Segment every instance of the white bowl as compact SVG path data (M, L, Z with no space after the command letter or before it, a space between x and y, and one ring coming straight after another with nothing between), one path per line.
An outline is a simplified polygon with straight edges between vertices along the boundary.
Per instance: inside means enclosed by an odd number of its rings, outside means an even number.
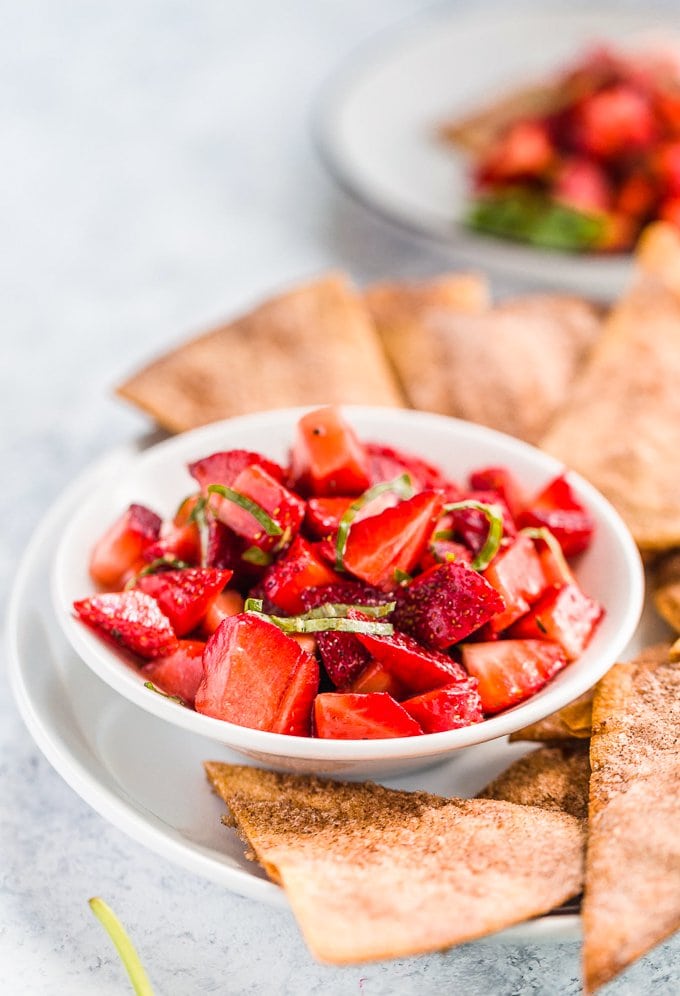
M530 700L481 723L466 728L409 738L339 741L295 737L250 729L196 713L146 689L140 672L124 655L103 641L73 616L72 603L94 591L87 564L93 543L131 501L145 504L167 517L196 486L186 469L187 463L221 449L246 448L285 462L299 415L310 409L296 408L249 415L214 424L164 441L137 456L123 469L115 485L97 489L72 518L59 543L53 565L51 584L56 615L72 647L97 675L132 703L172 724L225 745L265 765L291 771L353 776L384 775L431 765L459 749L504 736L559 709L593 685L619 657L635 630L642 608L644 585L640 556L625 525L607 500L575 473L568 474L571 487L593 515L596 525L594 541L578 562L576 574L584 590L602 604L607 611L586 651ZM555 459L528 445L493 430L438 415L386 408L348 407L343 411L363 439L394 445L440 465L454 480L461 480L474 468L499 464L509 466L529 492L536 491L565 468Z

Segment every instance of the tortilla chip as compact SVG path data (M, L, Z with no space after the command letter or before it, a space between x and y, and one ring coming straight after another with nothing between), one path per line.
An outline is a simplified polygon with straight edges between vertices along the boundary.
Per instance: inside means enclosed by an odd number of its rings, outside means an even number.
M231 416L259 410L300 405L351 403L399 406L404 402L363 301L342 275L330 275L269 300L245 316L187 342L145 367L117 389L117 393L152 415L165 428L175 433Z
M680 661L680 638L674 642L670 648L669 653L669 660L672 662L676 662Z
M341 783L210 762L205 767L214 789L227 802L234 822L271 878L283 885L312 954L323 961L340 964L403 956L441 949L488 934L551 909L579 891L583 837L580 821L565 814L489 800L448 799L424 793L395 791L370 783Z
M590 766L587 744L576 744L565 746L548 746L539 748L527 754L515 762L481 791L476 797L501 800L518 804L565 812L581 820L586 820L588 811L588 787L590 775Z
M510 742L519 741L533 741L544 742L580 740L589 739L591 732L592 701L594 690L589 689L571 703L546 718L512 733L509 738Z
M593 992L680 927L680 764L677 735L680 728L680 665L671 663L655 663L643 658L615 666L598 684L594 698L586 885L583 906L584 948L584 972L587 990Z
M669 241L666 229L662 227L665 252L673 257L653 273L648 265L630 291L616 305L606 321L604 331L572 391L569 401L541 442L541 447L586 477L615 504L642 550L664 550L680 545L680 390L680 298L666 281L671 264L680 269L680 232L673 232Z
M653 599L655 607L660 615L676 632L680 633L680 551L676 550L654 565Z
M416 408L455 416L495 428L534 442L540 437L567 396L574 376L600 331L598 311L582 299L559 295L533 295L509 301L492 309L472 311L437 299L425 300L422 295L409 304L405 289L391 297L383 293L379 295L368 292L366 299L388 355L410 405Z

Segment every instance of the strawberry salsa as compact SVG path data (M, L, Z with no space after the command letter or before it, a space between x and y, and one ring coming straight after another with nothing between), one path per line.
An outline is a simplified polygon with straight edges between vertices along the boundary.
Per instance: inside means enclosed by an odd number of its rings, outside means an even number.
M319 738L360 739L420 735L468 726L528 699L584 651L604 611L577 583L569 563L589 546L594 523L562 475L549 482L538 494L526 495L509 470L499 467L479 468L462 486L422 459L376 443L362 442L336 408L322 408L301 417L286 468L262 455L238 449L215 453L188 466L196 488L168 521L142 505L132 504L95 544L88 567L100 593L74 602L76 616L101 636L130 652L149 686L206 715L254 729Z

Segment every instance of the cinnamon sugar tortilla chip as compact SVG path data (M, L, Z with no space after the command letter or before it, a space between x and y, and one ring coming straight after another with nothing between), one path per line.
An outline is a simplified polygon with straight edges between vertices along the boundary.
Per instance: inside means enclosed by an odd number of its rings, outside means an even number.
M642 551L664 550L680 544L680 390L680 280L676 286L673 273L680 270L680 234L663 225L654 227L645 237L641 272L631 290L619 300L606 321L604 331L573 388L568 402L540 443L543 448L586 477L607 496L622 515ZM655 242L663 240L662 261L654 260Z
M655 607L661 616L676 632L680 633L680 551L676 550L663 558L659 563L654 565L653 599Z
M359 295L342 275L331 275L268 300L245 316L187 342L152 363L118 387L117 393L149 413L165 428L175 433L234 415L273 408L305 404L359 403L400 406L403 400L368 313Z
M537 722L512 733L509 738L510 742L519 741L535 741L542 742L584 740L590 738L593 688L584 693L571 703L545 718Z
M451 415L490 426L533 442L544 433L558 408L564 403L575 375L598 334L601 325L598 310L581 299L560 295L537 294L512 300L490 309L464 307L432 296L428 301L419 291L411 302L407 290L403 288L391 295L368 291L366 299L386 352L396 372L408 402L415 408Z
M272 879L283 885L311 952L320 960L339 964L402 956L436 950L476 938L550 910L580 890L582 831L579 821L565 814L488 800L464 800L390 790L372 783L341 783L210 762L205 765L210 784L229 806L232 820Z
M478 798L494 799L565 812L582 820L587 819L590 766L587 745L583 744L564 746L545 746L532 751L513 763L478 794Z
M583 905L584 969L587 990L593 992L680 927L680 746L680 665L639 659L615 666L598 684L594 698L586 885Z

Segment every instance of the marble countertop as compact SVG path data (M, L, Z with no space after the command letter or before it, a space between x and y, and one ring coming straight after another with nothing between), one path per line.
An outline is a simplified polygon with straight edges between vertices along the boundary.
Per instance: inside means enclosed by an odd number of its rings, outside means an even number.
M240 5L211 0L128 0L95 4L80 0L26 0L0 9L0 176L2 339L2 459L0 579L5 604L23 550L43 511L81 470L109 448L148 429L147 420L112 397L112 386L155 353L278 288L330 268L344 268L357 278L435 273L455 264L455 258L412 241L367 216L334 188L313 153L308 115L319 86L339 60L371 34L427 7L418 0L253 1ZM0 673L0 990L20 994L117 994L127 991L125 977L108 940L86 906L91 894L106 897L133 935L158 994L220 993L392 994L459 992L469 996L579 993L579 945L470 944L447 953L355 968L324 968L310 958L289 912L240 898L153 855L94 813L53 771L30 738L11 699L3 669ZM610 987L613 994L675 993L680 979L680 937L657 949Z

